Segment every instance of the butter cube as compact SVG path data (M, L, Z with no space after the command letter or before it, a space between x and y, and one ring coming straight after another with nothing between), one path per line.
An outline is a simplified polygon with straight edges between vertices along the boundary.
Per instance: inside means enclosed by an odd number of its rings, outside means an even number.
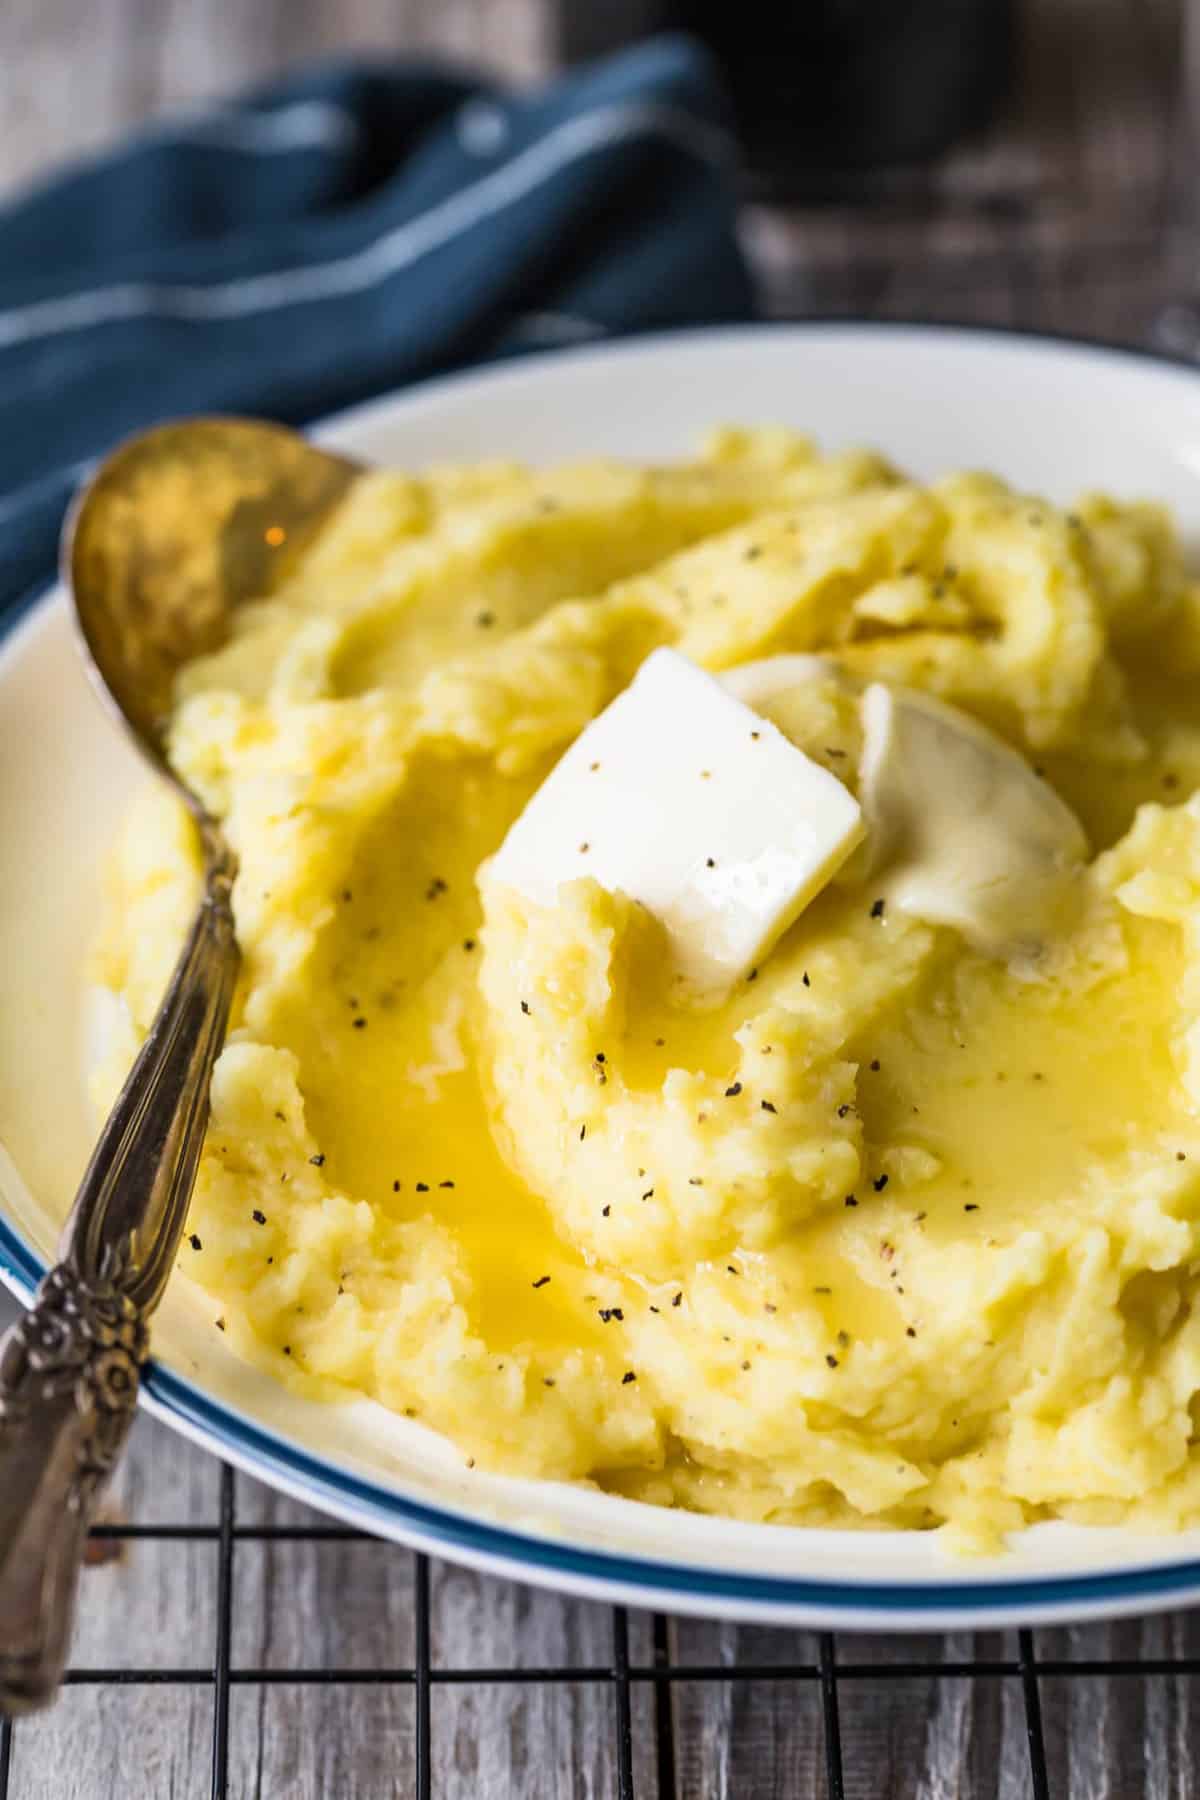
M865 830L859 805L847 788L698 666L669 648L648 657L629 688L586 727L530 800L491 863L487 879L514 888L538 904L553 905L561 884L586 876L643 904L664 926L677 972L701 991L727 987L754 967L859 843Z

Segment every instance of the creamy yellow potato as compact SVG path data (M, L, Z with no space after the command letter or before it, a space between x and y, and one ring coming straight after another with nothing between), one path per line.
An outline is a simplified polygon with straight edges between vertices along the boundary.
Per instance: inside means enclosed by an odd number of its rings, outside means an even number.
M366 1394L449 1435L472 1465L585 1481L647 1500L764 1521L932 1527L974 1546L1039 1517L1174 1527L1200 1518L1200 1464L1192 1448L1200 1371L1197 1323L1200 998L1200 608L1167 517L1092 495L1069 514L980 475L915 486L868 453L823 458L791 433L725 431L691 462L647 471L598 462L538 472L505 465L366 477L314 549L241 619L231 644L185 673L171 730L172 760L224 821L242 863L235 897L244 968L181 1264L235 1344L331 1395ZM689 1003L666 978L656 924L641 907L582 878L542 908L486 881L487 860L565 747L662 644L716 671L779 652L822 651L853 676L927 690L997 730L1076 811L1090 842L1075 909L1034 966L980 953L959 931L884 909L854 860L801 914L769 956L715 1003ZM126 1023L95 1084L107 1102L148 1026L197 891L196 846L176 804L150 787L123 833L97 967ZM832 677L762 705L796 745L853 787L859 716Z

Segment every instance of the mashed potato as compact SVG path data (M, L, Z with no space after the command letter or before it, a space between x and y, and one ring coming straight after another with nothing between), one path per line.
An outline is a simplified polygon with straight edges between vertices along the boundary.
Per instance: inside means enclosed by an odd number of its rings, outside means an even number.
M365 477L304 563L241 619L232 643L185 674L170 735L174 763L224 821L242 863L235 896L244 967L181 1264L234 1342L331 1395L365 1393L448 1434L478 1466L593 1482L636 1498L767 1521L933 1527L976 1545L1038 1517L1175 1526L1200 1519L1197 1455L1200 1003L1200 605L1160 510L1088 496L1069 514L980 475L915 486L867 453L820 458L804 439L773 431L721 433L693 462L644 471L598 462L540 472L504 465ZM782 651L827 653L852 675L928 690L1001 732L1076 811L1091 844L1077 916L1036 971L980 954L957 932L879 908L868 878L842 877L810 904L767 959L717 1005L686 1006L663 980L655 923L625 897L580 879L542 909L486 882L486 861L565 746L663 644L716 671ZM127 1030L96 1082L107 1103L148 1026L195 900L197 852L182 811L153 786L130 820L117 854L97 977L123 1001ZM858 717L831 680L763 707L797 745L853 786Z

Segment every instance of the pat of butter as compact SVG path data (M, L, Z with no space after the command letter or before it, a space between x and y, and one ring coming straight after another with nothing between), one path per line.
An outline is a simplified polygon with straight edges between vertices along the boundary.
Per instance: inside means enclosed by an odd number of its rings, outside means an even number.
M700 989L729 985L757 963L858 844L864 829L859 804L843 785L699 667L670 649L659 649L646 660L630 687L589 724L530 800L491 863L487 879L513 888L540 904L553 905L560 884L587 876L642 903L664 925L678 971Z
M878 886L898 910L933 923L955 926L976 949L993 956L1035 951L1049 933L1065 925L1079 900L1081 866L1088 842L1075 815L1017 752L972 718L922 692L872 684L860 702L864 736L859 788L869 825L872 866L884 872Z

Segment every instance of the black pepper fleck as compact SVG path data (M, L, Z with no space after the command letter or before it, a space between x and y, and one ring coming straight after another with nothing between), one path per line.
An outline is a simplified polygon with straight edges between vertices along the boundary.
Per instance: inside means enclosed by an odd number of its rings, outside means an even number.
M416 1182L416 1192L428 1192L429 1190L428 1184L424 1182Z
M255 1209L252 1214L252 1218L255 1223L259 1225L265 1225L266 1221L266 1216L261 1210Z
M622 1385L626 1385L636 1381L637 1377L635 1372L631 1370L627 1370L622 1377Z
M831 1369L835 1369L839 1366L837 1358L831 1353L826 1353L825 1360L827 1364Z
M725 1089L725 1097L737 1097L742 1091L742 1085L739 1081L735 1081Z
M323 1166L326 1159L324 1153L316 1153L308 1159L311 1165L318 1168Z
M873 1181L873 1186L876 1192L881 1192L888 1184L889 1178L887 1174L883 1173Z
M530 1013L530 1006L526 1000L522 999L520 1003L520 1009L523 1014L528 1016Z
M772 1114L777 1114L777 1107L769 1100L763 1099L760 1103L761 1110Z
M202 1249L202 1242L198 1235L194 1233L189 1237L189 1242L192 1249L197 1252Z
M870 916L874 919L882 919L885 914L885 900L882 898L877 898L873 903L870 910Z
M550 1282L551 1278L549 1275L543 1275L532 1282L532 1286L535 1290L539 1289Z

